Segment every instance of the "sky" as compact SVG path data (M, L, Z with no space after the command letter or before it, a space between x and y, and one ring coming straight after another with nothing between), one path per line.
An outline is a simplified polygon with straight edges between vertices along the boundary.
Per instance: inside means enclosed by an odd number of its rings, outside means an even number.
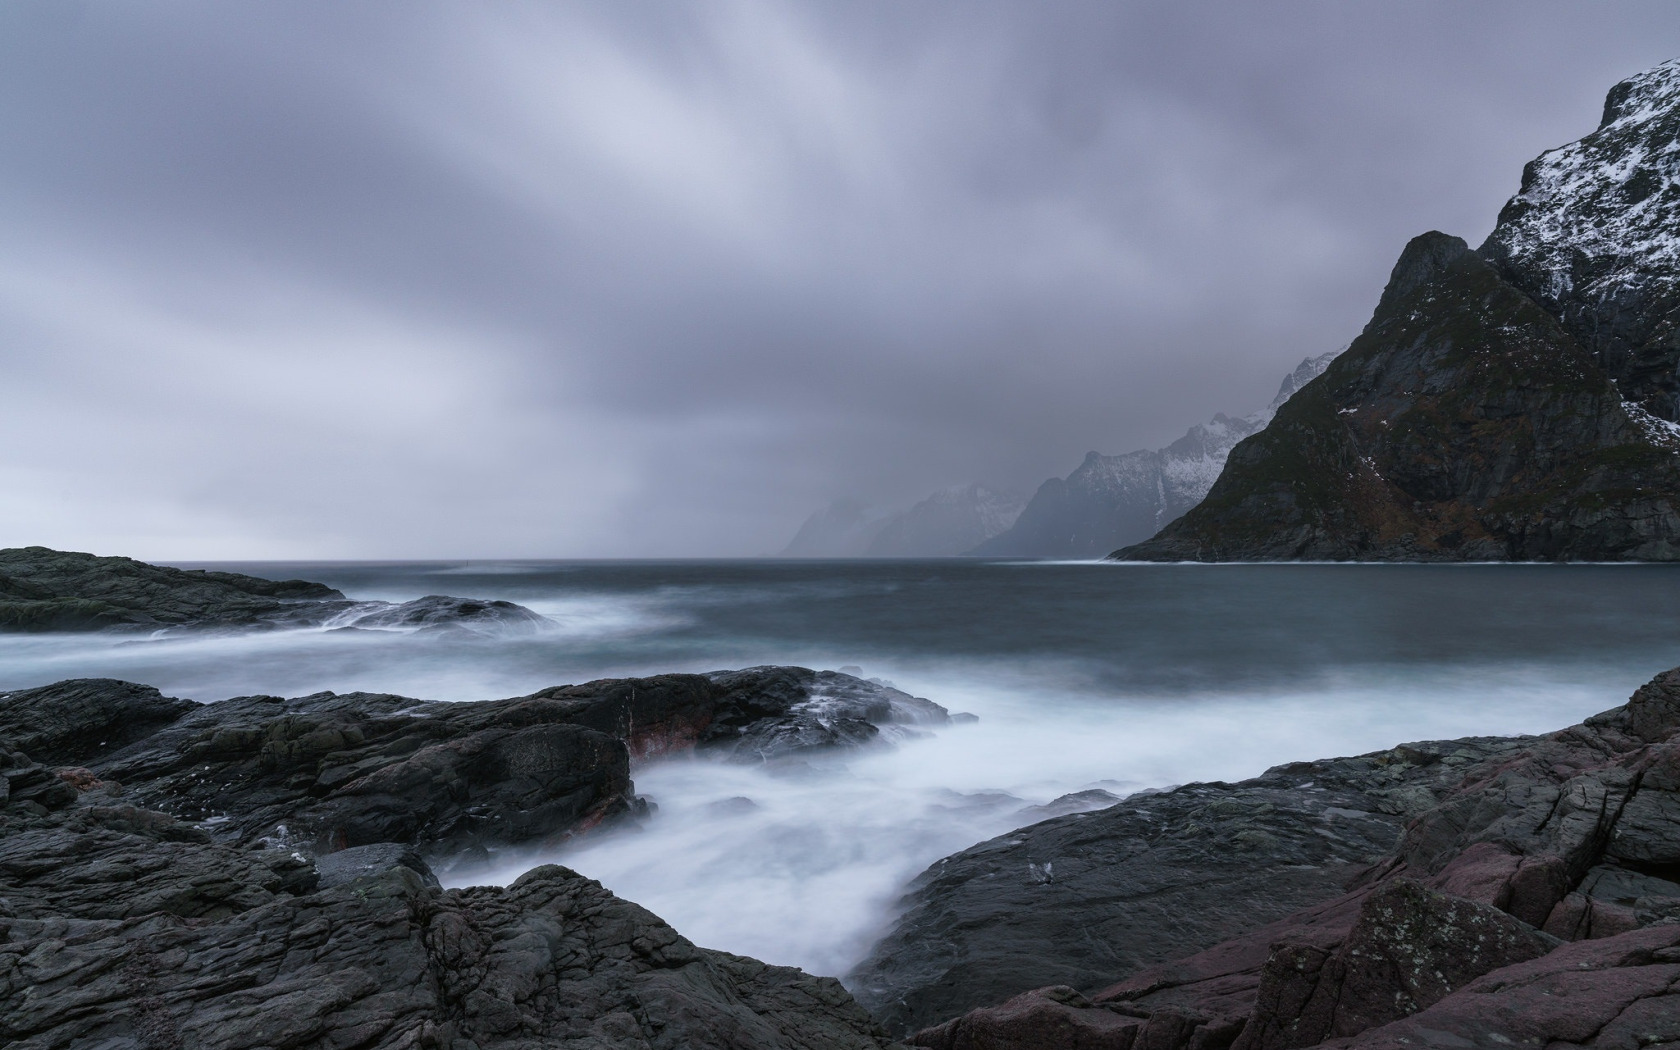
M840 497L901 506L944 486L976 481L1027 492L1084 456L1164 445L1198 420L1261 408L1296 362L1345 345L1365 322L1406 239L1434 228L1480 242L1532 156L1592 131L1612 83L1680 53L1673 2L990 2L694 2L0 0L0 547L34 544L162 560L754 556L778 551L811 512Z

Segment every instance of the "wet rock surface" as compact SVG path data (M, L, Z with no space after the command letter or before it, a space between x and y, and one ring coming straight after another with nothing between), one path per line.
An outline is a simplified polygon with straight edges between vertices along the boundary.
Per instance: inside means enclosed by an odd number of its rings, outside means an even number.
M273 581L232 573L179 570L128 559L31 547L0 550L0 630L21 631L86 630L117 627L158 628L187 625L246 626L285 620L304 609L345 599L341 593L324 585L301 580Z
M863 734L811 735L801 719L933 718L942 708L849 676L792 667L599 682L503 701L451 704L374 694L252 697L199 706L132 683L89 679L0 694L0 1046L23 1048L433 1047L442 1050L501 1047L875 1048L889 1045L878 1026L835 980L694 946L653 915L564 867L538 867L510 886L442 890L421 852L445 854L568 835L634 808L627 737L675 719L700 728L686 746L753 741L754 755L792 753L865 739ZM43 764L16 745L23 738L59 760ZM683 737L668 728L654 732L668 745Z
M935 864L911 884L902 917L847 983L893 1031L911 1031L1041 985L1066 985L1091 992L1143 967L1189 954L1343 892L1343 883L1384 859L1401 840L1406 819L1433 805L1470 763L1521 747L1517 740L1493 738L1412 745L1363 757L1291 764L1241 784L1192 784L1167 792L1134 796L1110 808L1052 819L990 840Z
M998 996L979 1008L934 1017L910 1042L943 1050L1001 1050L1067 1046L1136 1050L1281 1050L1309 1046L1366 1047L1652 1046L1680 1040L1680 871L1672 865L1679 820L1680 670L1642 686L1627 704L1547 736L1411 745L1375 755L1282 767L1244 785L1200 785L1118 804L1115 811L1187 791L1247 792L1313 767L1318 775L1290 789L1302 796L1326 788L1363 796L1375 812L1394 809L1390 848L1343 884L1322 880L1317 901L1274 919L1266 895L1224 882L1217 846L1232 836L1179 814L1179 833L1203 839L1207 860L1182 859L1181 887L1166 896L1186 921L1183 935L1166 923L1125 928L1123 916L1146 913L1153 901L1143 895L1099 897L1087 878L1084 925L1052 908L1035 931L1031 911L1017 915L1014 936L1048 957L1057 938L1083 966L1095 957L1080 935L1116 937L1106 950L1135 959L1155 949L1177 957L1073 984L1051 965L1037 970L1045 987ZM963 967L893 968L891 955L913 949L904 925L937 913L978 915L977 903L1004 894L981 878L934 888L937 865L912 894L904 922L872 960L873 972L981 989L997 985L987 966L1012 974L1013 958L986 956L993 946L983 927L948 924L938 932L965 952ZM891 1026L914 1019L906 1010L931 1001L923 985L905 983L894 1003L867 999ZM999 842L1057 842L1066 818L1019 831ZM1197 951L1199 930L1215 920L1245 928ZM1213 893L1194 895L1196 865L1207 864ZM1312 811L1296 807L1289 819L1302 822Z
M879 1031L836 981L696 947L651 914L563 867L538 867L510 886L441 891L428 874L397 858L363 865L352 878L327 878L304 853L241 850L173 837L169 824L102 829L97 816L74 813L5 820L0 847L0 1044L19 1050L97 1046L155 1048L348 1047L803 1048L835 1050L884 1046ZM106 886L104 895L32 892L27 871L49 865L72 887ZM140 887L113 887L112 864L145 873ZM99 838L99 849L83 850L88 835Z
M106 679L74 680L0 694L0 740L15 742L19 765L6 773L9 792L19 799L42 793L47 804L75 789L33 757L39 753L89 784L116 783L126 803L171 814L229 843L295 845L321 852L396 841L436 855L555 841L644 809L630 778L631 761L690 749L750 762L795 760L841 747L868 745L948 718L939 705L850 675L802 668L766 667L701 675L667 675L562 686L507 700L453 703L369 693L322 693L299 698L245 697L207 704L165 697L153 688Z

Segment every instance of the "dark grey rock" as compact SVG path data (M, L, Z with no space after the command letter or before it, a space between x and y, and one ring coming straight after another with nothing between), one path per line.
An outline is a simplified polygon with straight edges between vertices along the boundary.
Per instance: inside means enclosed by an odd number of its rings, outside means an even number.
M550 619L509 601L465 599L439 595L432 595L402 603L360 603L355 608L339 614L335 622L354 628L463 628L483 631L534 630L553 623Z
M1418 744L1365 756L1282 766L1244 784L1192 784L1166 792L1138 795L1104 809L1055 818L990 840L934 864L910 885L901 916L865 962L847 977L849 988L892 1032L910 1032L1037 987L1061 984L1092 993L1145 966L1184 956L1341 893L1345 882L1385 857L1399 843L1406 819L1434 805L1438 794L1458 782L1465 763L1519 748L1517 741L1491 739Z
M23 631L86 630L113 627L155 628L186 625L255 626L289 614L297 603L316 604L345 596L330 587L306 581L273 581L231 573L173 569L122 558L30 547L0 550L0 630Z
M510 886L444 891L402 862L336 885L288 884L262 862L215 844L133 835L112 839L84 854L87 834L47 819L22 834L1 836L0 896L13 906L0 908L0 1044L19 1050L120 1047L244 1050L251 1047L480 1048L572 1047L581 1050L676 1048L862 1050L887 1044L868 1017L835 981L694 946L651 914L563 867L537 868ZM35 891L48 869L77 890L104 886L105 901ZM111 876L113 862L143 869L141 894Z
M114 629L159 631L334 626L352 629L458 630L471 633L537 630L552 621L512 602L429 596L408 602L350 601L339 591L318 583L297 580L275 581L231 573L157 566L129 559L30 547L0 550L0 631L71 631Z
M41 762L65 765L81 764L151 735L199 706L195 702L166 697L153 687L106 679L80 679L63 681L35 689L0 692L0 736Z
M204 705L164 697L147 687L110 680L78 680L0 695L0 743L12 732L58 762L87 767L74 775L122 785L124 801L206 826L219 841L303 846L320 851L398 841L434 854L555 841L644 810L630 779L630 761L693 748L742 761L770 761L885 740L945 720L944 708L884 685L829 671L767 666L732 672L605 680L498 701L443 704L384 694L319 694L302 698L245 697ZM77 790L52 768L20 753L1 768L9 797L50 810L72 803Z
M1201 898L1172 885L1160 896L1099 896L1105 884L1085 879L1090 922L1101 935L1120 928L1108 909L1130 917L1163 902L1187 927L1145 923L1116 946L1134 954L1164 942L1192 943L1210 913L1246 930L1194 953L1143 967L1109 987L1044 988L943 1021L913 1036L918 1045L966 1050L1037 1050L1045 1032L1067 1032L1075 1045L1162 1050L1283 1050L1297 1046L1443 1047L1537 1045L1645 1046L1666 1041L1671 1021L1680 1034L1680 996L1669 993L1680 973L1678 872L1663 859L1677 831L1668 802L1680 765L1680 674L1660 674L1621 706L1546 736L1412 745L1364 758L1281 767L1234 790L1316 773L1285 790L1298 796L1323 790L1356 792L1407 817L1387 855L1338 888L1321 882L1318 901L1260 926L1278 890L1227 882L1229 857L1184 855L1183 885L1204 870L1215 892ZM943 905L953 912L1008 893L983 883L951 887L948 901L915 899L910 920ZM1042 917L1016 903L1018 924L1061 930L1068 955L1088 959L1083 932L1056 912ZM947 971L953 984L981 983L985 968L1008 969L1012 947L997 956L972 952L968 969ZM963 945L996 948L979 928L933 931ZM1179 817L1172 826L1187 839L1207 837L1206 825ZM1060 862L1028 870L1047 889L1062 872ZM1066 825L1066 818L1027 829L1027 837ZM1297 806L1295 834L1311 826ZM1086 822L1133 807L1130 799ZM1261 856L1256 867L1273 873L1272 858ZM1583 942L1561 946L1550 935Z
M382 874L396 868L404 868L419 876L424 884L433 889L441 888L432 870L412 847L398 843L379 843L345 849L317 858L315 864L319 887L325 889L341 886L361 878Z

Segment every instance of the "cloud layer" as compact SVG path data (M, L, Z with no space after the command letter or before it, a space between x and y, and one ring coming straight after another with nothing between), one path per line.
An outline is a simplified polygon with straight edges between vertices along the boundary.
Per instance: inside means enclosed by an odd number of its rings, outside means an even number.
M1215 411L1245 412L1267 400L1283 371L1355 335L1405 239L1430 227L1480 239L1530 156L1591 130L1611 82L1680 52L1669 3L1453 3L650 3L97 3L15 0L0 8L0 345L8 396L0 421L0 545L38 543L159 558L746 555L778 550L808 512L840 495L892 503L971 479L1027 489L1084 455L1159 444Z

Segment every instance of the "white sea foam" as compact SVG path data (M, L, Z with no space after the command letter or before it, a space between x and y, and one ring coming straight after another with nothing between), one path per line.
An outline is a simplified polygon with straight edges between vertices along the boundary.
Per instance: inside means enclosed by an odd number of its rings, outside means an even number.
M507 882L534 864L552 860L573 867L659 914L698 943L838 976L862 959L889 919L904 884L938 858L1043 817L1029 807L1084 788L1101 787L1118 794L1192 781L1245 779L1278 762L1372 751L1408 740L1554 730L1598 710L1637 678L1606 682L1606 668L1569 678L1511 668L1385 676L1367 681L1327 681L1313 690L1168 701L1103 697L1035 675L977 678L970 669L899 671L882 667L899 685L981 718L890 749L862 753L794 775L703 760L668 760L636 771L637 787L659 804L658 812L637 831L604 836L560 852L510 855L490 869L449 873L448 883Z

